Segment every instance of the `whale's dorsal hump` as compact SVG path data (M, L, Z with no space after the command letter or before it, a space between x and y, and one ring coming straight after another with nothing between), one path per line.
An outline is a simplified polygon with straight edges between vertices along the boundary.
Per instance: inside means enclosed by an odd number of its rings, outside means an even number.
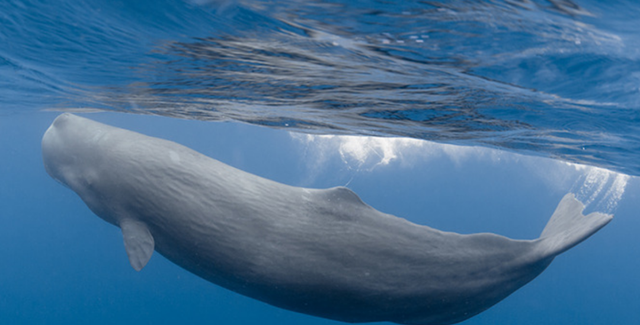
M348 188L341 186L325 189L326 199L330 201L340 200L348 202L359 205L368 206L367 204L363 202L357 194Z
M146 225L138 221L130 219L124 219L120 221L120 227L122 231L124 241L124 245L131 265L136 271L140 271L148 262L154 250L154 240Z

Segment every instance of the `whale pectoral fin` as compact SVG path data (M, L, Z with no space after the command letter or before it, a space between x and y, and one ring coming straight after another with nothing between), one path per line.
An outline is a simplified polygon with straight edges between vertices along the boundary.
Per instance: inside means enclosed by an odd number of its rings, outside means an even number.
M120 227L122 231L126 251L131 265L136 271L140 271L148 262L154 250L154 240L146 225L140 222L129 219L125 219L120 222Z

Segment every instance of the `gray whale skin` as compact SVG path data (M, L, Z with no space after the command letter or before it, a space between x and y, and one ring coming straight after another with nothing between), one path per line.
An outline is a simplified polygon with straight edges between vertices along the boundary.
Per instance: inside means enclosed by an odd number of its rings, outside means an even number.
M175 143L106 125L67 113L56 118L43 137L42 150L45 168L52 177L74 190L94 213L106 221L121 228L129 261L135 270L142 270L155 250L179 266L217 285L281 308L344 322L367 322L388 321L403 324L453 324L469 318L487 309L539 275L555 257L590 236L609 222L613 216L600 213L582 214L583 204L570 193L563 198L539 238L534 240L513 240L490 233L464 235L436 230L378 211L362 202L356 194L347 188L309 189L285 185L241 171Z

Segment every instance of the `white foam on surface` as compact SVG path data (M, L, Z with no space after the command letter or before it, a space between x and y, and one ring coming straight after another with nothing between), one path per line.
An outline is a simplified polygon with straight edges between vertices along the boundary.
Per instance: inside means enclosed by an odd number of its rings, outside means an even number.
M394 165L394 167L413 167L417 164L425 165L432 159L445 157L458 166L479 161L489 161L495 163L518 163L544 181L549 187L573 192L579 200L583 202L588 210L594 210L606 213L613 213L623 195L630 176L605 169L538 157L529 156L483 147L450 145L409 138L394 138L361 136L325 135L302 134L290 132L291 137L306 148L308 165L311 170L321 169L329 160L338 156L347 169L357 172L372 172L382 166Z

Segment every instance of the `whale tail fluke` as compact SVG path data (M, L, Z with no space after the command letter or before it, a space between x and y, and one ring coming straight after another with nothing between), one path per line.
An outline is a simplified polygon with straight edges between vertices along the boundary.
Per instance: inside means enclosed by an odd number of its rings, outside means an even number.
M573 247L595 233L612 220L613 215L596 212L590 214L586 216L583 215L584 206L582 202L575 198L574 194L570 193L564 196L543 231L540 237L540 248L545 256L554 257Z

